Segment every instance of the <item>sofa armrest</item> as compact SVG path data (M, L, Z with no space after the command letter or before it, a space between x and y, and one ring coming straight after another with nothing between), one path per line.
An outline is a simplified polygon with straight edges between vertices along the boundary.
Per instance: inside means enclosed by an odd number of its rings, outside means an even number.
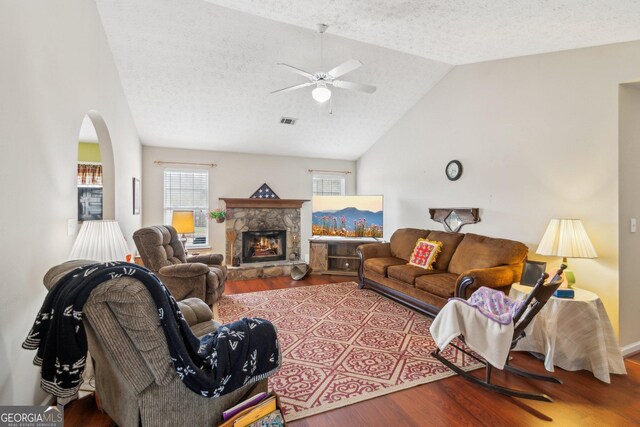
M461 298L467 299L474 291L483 286L491 288L501 288L512 284L520 279L522 272L523 264L507 265L489 268L467 270L460 275L456 283L455 296Z
M208 305L205 302L198 298L188 298L177 303L185 319L190 326L207 321L212 320L212 312Z
M190 257L186 259L187 263L201 263L209 265L221 265L224 258L222 254L201 254L203 255L198 255Z
M390 243L369 243L358 246L357 250L361 253L362 260L373 258L387 257L391 257Z
M200 263L185 263L183 264L176 264L168 266L162 267L158 272L160 275L175 278L190 278L195 277L209 273L209 268L206 264Z

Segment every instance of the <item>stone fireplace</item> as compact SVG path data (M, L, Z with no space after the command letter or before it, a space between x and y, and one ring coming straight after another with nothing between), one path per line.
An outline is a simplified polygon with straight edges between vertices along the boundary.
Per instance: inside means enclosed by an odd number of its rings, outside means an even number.
M261 262L285 260L287 257L286 252L287 230L264 230L252 231L251 230L242 232L241 263Z
M299 262L301 250L301 221L300 208L306 200L278 199L242 199L222 198L226 205L227 219L225 223L226 241L226 250L225 257L228 266L232 266L234 258L239 257L241 269L257 268L256 277L267 277L266 270L275 265L279 271L289 270L285 267L293 261ZM242 272L239 278L249 278L253 273ZM236 274L231 268L230 273Z

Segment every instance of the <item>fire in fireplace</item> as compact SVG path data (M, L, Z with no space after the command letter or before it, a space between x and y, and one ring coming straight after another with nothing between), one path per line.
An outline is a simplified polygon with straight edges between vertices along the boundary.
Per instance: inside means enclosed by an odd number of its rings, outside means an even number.
M273 261L286 259L286 230L262 230L258 231L246 231L242 233L242 262L244 263Z

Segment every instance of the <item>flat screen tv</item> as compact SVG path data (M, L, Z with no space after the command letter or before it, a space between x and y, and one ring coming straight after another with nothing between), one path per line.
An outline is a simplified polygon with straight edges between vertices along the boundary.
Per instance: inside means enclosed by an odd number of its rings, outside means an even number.
M383 195L376 196L312 196L312 235L317 236L356 237L368 237L381 238L383 234Z

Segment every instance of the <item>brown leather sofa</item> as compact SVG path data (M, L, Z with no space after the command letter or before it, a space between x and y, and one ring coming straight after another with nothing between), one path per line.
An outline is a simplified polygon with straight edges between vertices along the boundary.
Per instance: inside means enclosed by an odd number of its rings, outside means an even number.
M167 225L146 227L138 230L134 233L133 238L143 263L145 267L155 273L170 291L176 300L181 300L194 297L202 300L210 306L221 297L224 290L227 271L226 266L222 265L223 255L219 254L210 254L187 257L183 246L174 227Z
M357 250L360 260L359 279L361 288L368 287L428 315L436 315L451 297L467 298L481 286L485 286L498 289L508 293L512 283L520 280L524 261L528 252L527 246L519 242L515 241L478 235L408 228L396 230L388 243L372 243L359 246ZM421 238L443 242L442 249L433 266L433 270L428 270L408 264L417 240Z

